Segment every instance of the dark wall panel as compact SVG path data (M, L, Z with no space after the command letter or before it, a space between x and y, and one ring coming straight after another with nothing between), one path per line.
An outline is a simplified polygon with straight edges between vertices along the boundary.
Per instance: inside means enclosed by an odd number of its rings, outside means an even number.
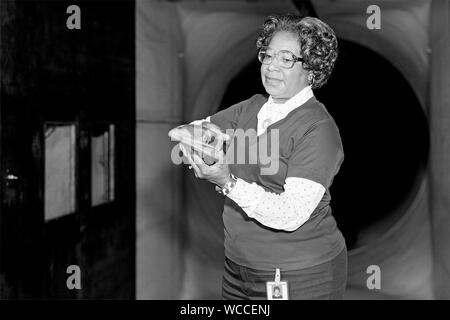
M1 124L1 164L0 259L0 298L134 298L135 291L135 70L134 1L6 1L0 2L1 44L0 70L1 78L0 108ZM44 124L49 121L76 123L76 212L44 223L45 150ZM99 123L113 124L115 128L115 201L95 207L91 206L91 133ZM68 290L66 286L66 267L72 264L80 265L83 285L81 290ZM70 30L66 27L67 7L75 3L81 8L81 30ZM6 180L7 172L20 178L16 180Z

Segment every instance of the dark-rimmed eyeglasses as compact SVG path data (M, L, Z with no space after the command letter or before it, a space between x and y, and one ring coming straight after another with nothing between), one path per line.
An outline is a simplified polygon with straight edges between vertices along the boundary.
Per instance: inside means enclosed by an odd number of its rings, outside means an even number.
M293 67L295 63L299 61L304 62L302 58L296 56L291 52L287 50L281 50L277 52L275 50L268 47L264 47L259 50L258 55L258 59L261 63L266 65L271 64L274 58L276 57L279 66L283 68L289 69Z

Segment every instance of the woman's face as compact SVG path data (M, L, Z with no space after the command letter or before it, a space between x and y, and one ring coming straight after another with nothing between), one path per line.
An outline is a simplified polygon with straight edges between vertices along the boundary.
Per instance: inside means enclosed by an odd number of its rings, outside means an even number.
M308 72L302 68L302 62L296 62L291 69L287 69L280 67L277 59L276 58L269 64L261 64L261 79L267 93L271 95L275 102L283 102L292 97L308 85ZM300 57L300 47L297 38L291 33L283 31L279 31L274 34L269 44L269 47L277 52L281 50L287 50L292 52L295 56Z

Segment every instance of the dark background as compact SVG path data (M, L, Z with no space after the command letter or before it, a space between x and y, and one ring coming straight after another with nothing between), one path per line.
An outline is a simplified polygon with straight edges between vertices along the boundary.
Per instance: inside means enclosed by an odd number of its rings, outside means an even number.
M135 72L134 1L117 1L112 6L100 1L83 1L81 30L69 30L66 26L67 6L80 2L64 1L1 1L1 55L0 59L1 89L1 148L0 267L0 299L79 298L83 299L120 298L135 298L135 187ZM75 124L77 133L76 150L76 212L44 222L45 126L48 122ZM116 196L113 202L93 207L91 203L91 153L90 137L95 136L98 126L107 123L115 126L115 166ZM68 265L78 265L83 271L81 290L68 290L66 285ZM13 181L5 179L9 173L19 178Z

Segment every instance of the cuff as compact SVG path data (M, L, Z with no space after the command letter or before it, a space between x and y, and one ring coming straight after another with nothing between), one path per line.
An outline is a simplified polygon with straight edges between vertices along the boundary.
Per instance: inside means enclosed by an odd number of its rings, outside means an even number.
M237 181L234 187L227 196L242 208L246 208L255 204L253 202L257 199L256 195L258 190L254 190L255 185L253 185L240 178L237 178Z

